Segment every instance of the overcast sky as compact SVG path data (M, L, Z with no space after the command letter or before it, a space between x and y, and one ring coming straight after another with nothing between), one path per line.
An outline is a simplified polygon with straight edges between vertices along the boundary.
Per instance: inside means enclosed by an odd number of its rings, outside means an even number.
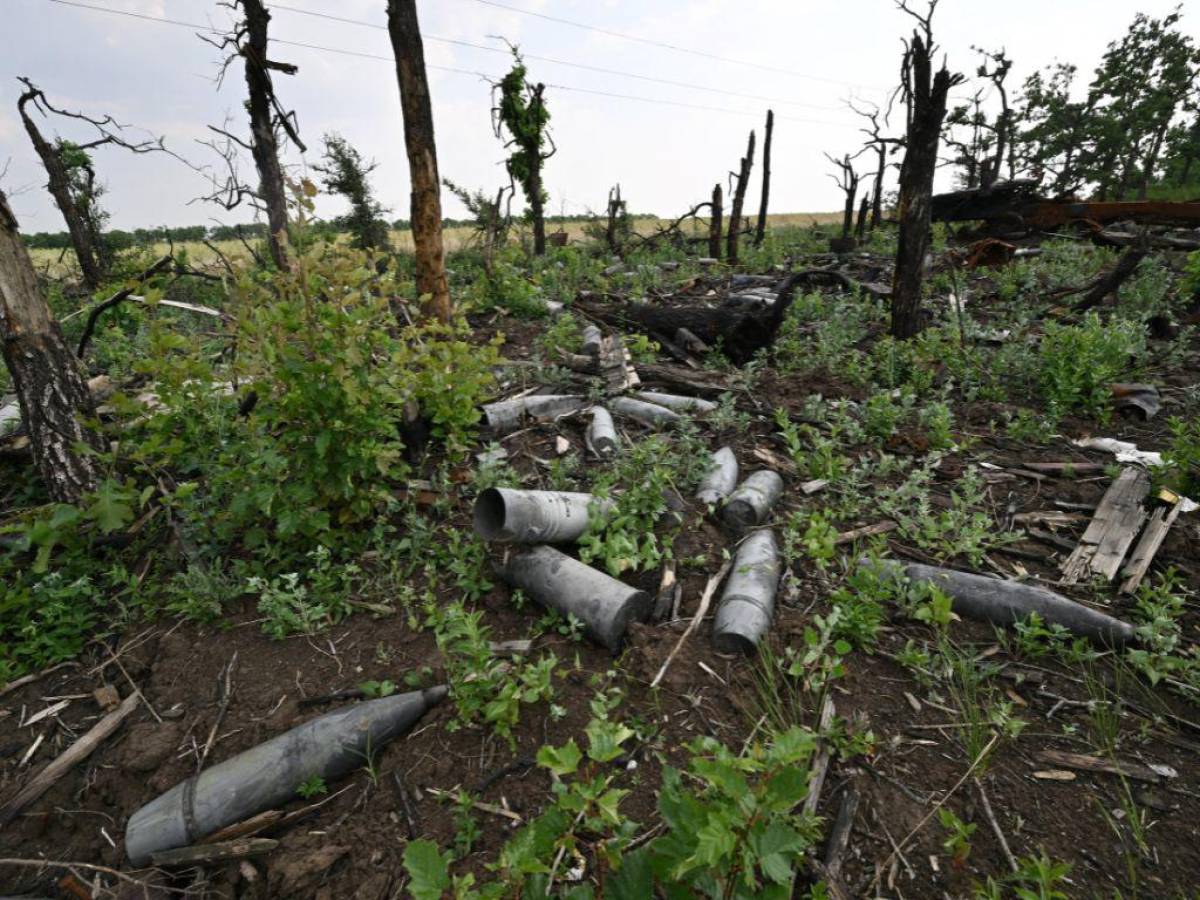
M883 102L899 68L900 39L912 26L891 0L504 0L504 5L722 57L722 61L511 12L478 0L419 0L428 64L499 76L507 68L505 55L434 39L465 41L503 49L502 37L519 44L527 54L562 61L528 60L532 78L545 81L557 152L545 172L551 212L579 213L603 208L608 187L619 181L631 210L676 215L702 199L738 163L749 129L758 128L768 105L776 110L772 208L776 212L830 210L841 203L822 154L858 149L858 122L844 103L851 96ZM0 41L0 168L9 161L3 184L26 231L61 231L62 222L42 187L45 179L15 112L19 75L30 76L58 106L107 113L166 138L170 147L198 163L213 161L196 140L206 137L206 125L230 118L231 130L245 134L241 69L216 88L217 51L185 28L81 9L46 0L0 0L6 11ZM379 196L394 216L408 216L408 176L394 67L370 55L390 56L387 31L302 15L283 6L384 24L385 0L267 0L274 11L270 37L367 54L360 56L275 44L271 56L300 66L296 77L275 76L279 97L297 113L310 164L319 160L322 133L334 129L380 165L373 178ZM1108 42L1122 35L1137 10L1161 17L1175 7L1177 0L943 0L934 27L952 68L973 74L979 58L970 47L1006 48L1015 61L1013 82L1056 59L1073 62L1089 75ZM187 202L204 191L204 180L172 160L103 149L95 154L115 228L243 221L250 215ZM490 130L490 87L477 76L430 68L440 173L462 185L493 190L504 180L501 148ZM229 22L214 0L79 0L86 4L201 25ZM732 92L724 94L576 68L566 62ZM318 212L331 216L342 209L336 199L321 199ZM85 133L56 121L44 129L78 137ZM1200 10L1184 20L1185 29L1200 37ZM461 215L461 206L447 197L446 214Z

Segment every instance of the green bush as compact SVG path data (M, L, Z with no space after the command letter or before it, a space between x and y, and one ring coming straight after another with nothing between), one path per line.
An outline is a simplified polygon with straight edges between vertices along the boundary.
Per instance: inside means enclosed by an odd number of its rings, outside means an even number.
M1095 312L1088 314L1080 325L1061 325L1048 322L1039 352L1039 381L1050 413L1059 415L1074 411L1082 411L1106 420L1110 410L1111 393L1108 386L1113 381L1131 381L1146 350L1146 338L1141 326L1131 321L1113 320L1105 324Z

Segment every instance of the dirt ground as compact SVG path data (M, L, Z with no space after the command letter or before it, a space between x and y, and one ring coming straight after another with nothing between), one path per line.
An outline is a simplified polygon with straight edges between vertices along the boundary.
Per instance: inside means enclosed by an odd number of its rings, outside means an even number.
M592 677L614 670L629 694L621 714L647 724L654 737L620 760L622 786L633 789L621 809L646 832L658 822L655 791L663 764L685 764L684 743L706 733L739 747L755 730L755 661L714 652L706 625L686 644L657 692L647 686L683 631L729 540L697 504L689 504L676 558L704 557L682 570L683 600L678 620L634 626L620 660L593 645L550 633L534 645L582 663L556 689L555 702L568 712L556 720L542 705L523 713L514 749L481 730L446 731L449 703L431 710L411 733L380 750L374 777L362 770L331 785L329 795L291 802L286 811L309 810L280 829L266 832L281 844L266 856L180 874L137 873L157 890L129 883L122 897L166 896L165 887L216 897L355 898L378 900L403 895L402 850L413 836L451 845L457 828L453 805L434 795L464 786L512 815L477 812L482 833L467 864L485 878L485 864L521 820L536 814L551 788L548 774L529 763L539 747L578 735L587 721ZM195 772L201 749L216 724L208 765L215 764L346 701L304 705L304 700L430 668L437 683L440 657L431 633L410 628L403 613L379 618L361 612L320 636L272 640L261 634L250 603L217 629L167 621L132 629L70 663L0 695L0 797L7 798L104 715L91 692L109 684L123 697L137 689L145 700L117 732L0 832L0 857L67 861L122 868L125 821L134 810ZM966 820L985 823L980 793L969 779L946 699L893 659L909 639L927 640L928 628L896 618L888 623L874 653L854 652L835 690L836 714L876 737L874 755L833 763L822 794L819 813L831 822L850 787L862 795L841 876L854 896L960 897L987 873L1004 874L1009 866L994 831L981 823L967 864L958 872L948 862L935 816L896 854L895 847L952 791L948 806ZM1050 780L1035 774L1056 768L1038 757L1045 750L1089 752L1081 733L1088 695L1079 673L1051 660L1014 662L1002 651L990 626L959 621L953 636L1002 668L1005 691L1027 727L1018 740L1002 742L987 767L986 796L1014 854L1046 853L1070 863L1071 897L1112 896L1128 884L1122 847L1101 811L1121 813L1122 781L1113 775L1077 772L1072 780ZM1200 712L1144 685L1125 686L1120 758L1172 768L1178 776L1128 784L1149 819L1144 897L1194 896L1200 858ZM988 488L992 505L1008 515L1053 508L1053 501L1096 505L1110 483L1106 474L1034 479L1011 471L1032 461L1112 462L1105 454L1060 445L1039 451L984 431L1002 409L982 403L956 408L958 430L976 437L969 450L948 453L938 471L934 494L945 499L968 463L997 465ZM778 405L797 413L804 395L855 396L855 389L830 372L798 384L769 372L743 406L760 417L745 433L706 433L712 448L733 445L744 472L761 467L755 447L781 452L769 414ZM784 588L771 639L779 646L795 645L827 590L825 574L801 562ZM0 865L0 894L88 897L86 869L49 871ZM1002 576L1028 572L1053 581L1066 551L1032 537L990 552L986 567ZM536 470L532 457L551 457L559 433L580 453L584 420L568 418L505 442L517 469ZM1171 530L1154 569L1175 565L1193 589L1200 588L1200 529L1192 515ZM496 641L526 637L529 613L514 610L506 588L498 585L479 602ZM1162 416L1145 424L1117 419L1102 434L1159 449L1166 443ZM488 321L511 336L504 354L520 359L537 328L526 322ZM788 474L781 518L803 501L796 474ZM231 701L221 709L220 674L236 653ZM27 727L20 724L39 710L65 700L62 712ZM1066 421L1062 433L1073 438L1095 430L1094 422ZM894 453L923 451L903 433L888 445ZM653 592L660 574L651 571L626 580ZM1086 519L1059 532L1069 547L1083 531ZM890 540L895 555L921 560L920 550ZM459 497L454 515L468 522L469 502ZM1184 630L1194 638L1198 618L1190 608ZM406 791L414 820L407 822L399 792Z

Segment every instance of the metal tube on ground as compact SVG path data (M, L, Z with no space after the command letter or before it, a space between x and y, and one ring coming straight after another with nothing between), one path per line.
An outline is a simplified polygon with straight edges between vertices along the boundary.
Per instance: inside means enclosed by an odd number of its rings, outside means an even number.
M611 459L619 449L619 440L611 414L603 407L597 406L592 408L592 420L585 434L585 443L590 452L602 459Z
M485 540L524 543L569 543L577 541L587 530L589 522L589 509L594 503L601 512L613 504L585 493L490 488L480 493L474 507L474 525L476 533Z
M611 401L612 409L619 414L623 415L651 428L658 428L673 424L681 420L681 416L674 411L660 405L643 401L630 397L620 397Z
M739 466L733 450L729 447L723 447L711 455L712 467L702 480L695 496L697 500L709 505L717 504L726 498L736 488L739 471Z
M767 529L752 533L739 547L715 618L713 638L715 646L722 652L751 653L768 629L773 618L776 594L782 570L782 563L774 531Z
M616 653L621 647L628 624L634 621L643 621L650 615L652 599L649 593L635 589L548 546L539 546L510 558L501 575L512 587L519 588L541 605L554 610L564 617L573 617L581 622L588 637Z
M313 777L332 780L362 766L369 749L372 753L413 726L426 711L446 697L446 685L355 704L311 720L189 778L134 812L126 825L125 850L133 866L144 866L154 853L189 845L217 830L295 799L299 785Z
M631 394L635 398L682 413L702 414L714 411L719 407L717 403L699 398L648 391L638 391Z
M902 575L913 581L933 583L951 597L953 610L967 618L1008 627L1036 612L1046 625L1059 625L1078 635L1105 646L1120 647L1135 640L1135 628L1130 624L1076 602L1043 587L938 567L892 560L879 560L875 563L894 576ZM871 564L870 560L864 558L859 564Z
M603 338L600 328L593 324L589 324L583 328L581 348L584 353L593 356L598 356Z
M776 472L769 470L759 470L748 476L729 497L722 511L722 520L735 531L741 531L764 523L771 510L781 497L783 489L783 480Z
M505 434L519 428L526 417L536 419L546 419L578 411L586 406L586 401L583 397L572 395L540 395L520 398L488 404L482 407L488 426L497 434Z

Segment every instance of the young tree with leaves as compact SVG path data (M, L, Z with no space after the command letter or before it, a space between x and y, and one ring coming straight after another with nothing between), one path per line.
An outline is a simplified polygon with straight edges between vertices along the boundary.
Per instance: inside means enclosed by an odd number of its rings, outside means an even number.
M338 220L339 224L351 233L353 246L361 249L376 249L389 247L389 226L383 215L385 211L373 195L368 177L377 167L376 162L366 163L357 150L338 134L330 132L324 135L324 164L313 167L323 176L323 185L328 192L342 196L350 205L350 212Z
M511 179L520 185L525 196L533 232L535 255L544 255L546 246L544 209L547 199L542 174L545 161L554 155L556 148L548 130L550 116L544 101L545 84L539 83L531 85L527 80L527 69L518 48L510 47L514 61L512 68L499 83L492 85L499 97L492 110L493 126L497 138L505 141L504 147L512 151L506 161L506 168Z
M84 422L94 415L93 402L75 359L38 286L35 271L5 194L0 190L0 336L4 358L15 387L36 465L52 500L72 504L97 487L98 473L95 459L85 448L103 449L103 438Z
M453 314L445 267L439 174L431 104L425 65L423 46L415 0L387 0L388 28L394 54L401 100L406 150L409 164L411 187L411 227L414 241L417 288L424 316L449 323Z

